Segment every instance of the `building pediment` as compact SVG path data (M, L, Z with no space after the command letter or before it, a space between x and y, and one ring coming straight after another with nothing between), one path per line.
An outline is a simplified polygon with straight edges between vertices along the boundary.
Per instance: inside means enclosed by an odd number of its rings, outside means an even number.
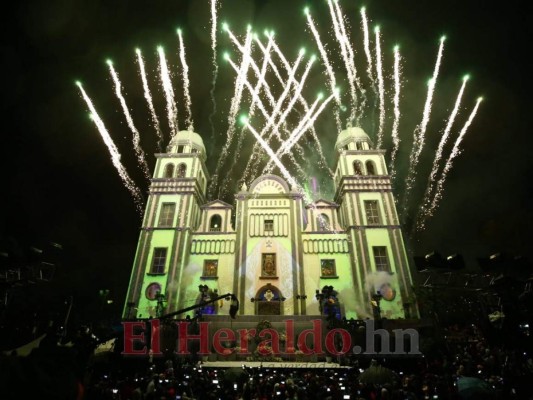
M214 208L218 209L222 208L227 209L227 208L231 209L234 207L233 206L221 200L217 200L219 199L208 202L200 207L203 209L214 209Z
M339 206L337 203L330 201L322 199L318 199L318 200L306 206L306 208L338 208Z

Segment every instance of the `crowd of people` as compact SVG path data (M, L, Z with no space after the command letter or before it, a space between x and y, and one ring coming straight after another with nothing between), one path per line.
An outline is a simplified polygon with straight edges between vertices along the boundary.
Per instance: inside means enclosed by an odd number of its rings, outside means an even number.
M213 367L193 355L185 359L170 351L159 357L126 357L115 351L93 354L90 350L90 335L81 336L71 347L59 344L50 334L29 356L21 357L15 354L0 356L0 392L3 398L75 399L79 400L106 399L132 400L189 399L360 399L383 400L470 399L533 399L533 357L528 346L490 342L476 324L463 326L453 325L443 329L440 336L446 340L423 348L422 355L378 358L352 354L335 359L336 369L323 362L296 365L265 362L259 367Z
M428 356L384 359L376 359L352 357L336 368L318 368L308 364L308 368L280 368L270 363L265 363L259 367L217 368L183 359L170 354L165 357L149 359L141 366L137 365L134 372L115 368L111 370L95 372L94 380L86 387L86 399L166 399L300 399L362 399L385 400L466 399L533 399L533 360L530 354L488 344L475 324L464 327L452 326L446 329L446 347Z

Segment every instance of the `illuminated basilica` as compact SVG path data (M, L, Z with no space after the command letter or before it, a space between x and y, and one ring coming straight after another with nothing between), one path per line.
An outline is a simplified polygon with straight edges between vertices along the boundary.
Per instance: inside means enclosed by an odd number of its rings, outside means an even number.
M207 155L202 139L197 133L182 130L170 141L166 153L156 154L157 160L136 253L124 310L125 318L147 318L177 311L227 293L235 294L240 304L238 315L318 315L327 313L334 316L361 319L374 317L377 308L384 318L416 318L418 314L412 293L412 277L384 156L385 151L374 149L371 141L363 129L350 127L338 135L335 147L334 170L335 195L333 199L320 199L305 205L302 193L279 176L263 174L248 186L244 185L235 193L235 204L231 205L219 200L206 202L206 187L210 178L205 163ZM221 300L183 315L227 313L229 306L226 301Z

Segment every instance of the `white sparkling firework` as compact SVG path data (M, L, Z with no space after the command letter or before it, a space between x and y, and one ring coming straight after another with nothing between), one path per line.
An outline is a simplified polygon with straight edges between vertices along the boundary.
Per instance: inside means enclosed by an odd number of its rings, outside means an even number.
M144 96L147 102L149 110L151 114L152 121L154 125L158 139L158 145L159 151L161 151L164 139L160 128L160 124L154 107L151 93L148 84L146 72L143 57L140 49L136 49L137 59L138 64L142 82L144 92Z
M100 134L110 153L112 162L115 167L125 186L130 192L136 205L137 210L142 214L143 210L143 200L140 191L133 181L129 176L120 160L121 156L118 150L104 124L97 112L91 100L83 88L81 82L75 82L79 88L83 98L87 105L91 113L91 118L95 124Z
M430 206L431 196L432 195L438 172L440 163L444 149L450 135L452 127L454 123L459 110L464 91L469 77L465 75L453 109L451 113L437 149L430 174L428 180L422 203L421 209L420 207L417 225L420 226L423 222Z
M315 130L314 126L310 126L309 130L313 138L313 142L316 148L320 161L320 166L326 169L331 178L335 176L329 167L326 159L323 152L322 147ZM290 65L286 58L274 41L274 49L282 62L286 70L290 72ZM300 94L298 94L298 98L303 107L305 112L308 113L309 111L309 106L307 102L304 97ZM336 93L335 98L337 104L340 104L340 98L338 89L335 86L331 88L331 92ZM340 120L338 116L338 108L335 109L336 120L340 127ZM284 84L283 80L280 77L280 83Z
M347 48L349 45L344 40L334 6L333 5L332 0L328 0L328 3L333 24L334 32L339 45L341 50L342 59L343 59L347 74L348 81L350 89L351 98L351 102L350 123L356 119L357 103L357 95L355 83L355 78L353 75L353 71L351 68L349 56Z
M244 84L247 89L252 97L252 102L257 105L257 106L262 113L265 119L270 120L272 116L267 111L264 104L259 95L259 88L252 86L248 80L244 80ZM238 67L229 58L227 60L236 72L238 72ZM279 137L279 131L278 134Z
M380 39L380 31L379 27L376 27L375 32L376 65L377 73L378 84L379 98L379 122L377 138L377 147L379 150L382 146L383 140L383 134L385 119L385 92L383 75L382 58Z
M243 118L243 121L248 129L255 137L257 141L271 158L278 168L291 187L296 189L305 196L306 203L311 203L312 201L295 179L292 176L278 158L274 152L268 144L254 128L249 124L248 120Z
M165 94L167 111L167 116L169 121L169 125L171 132L171 139L178 131L178 115L173 88L167 63L163 47L159 46L157 49L159 57L159 62L160 80L163 90Z
M394 46L394 96L393 100L394 108L393 112L394 114L394 118L391 136L392 136L392 140L393 146L391 154L391 158L389 168L391 172L391 178L394 180L396 172L395 169L395 162L397 153L399 149L400 140L399 135L400 110L401 74L401 56L399 50L399 46Z
M323 154L321 144L315 132L314 123L326 104L335 98L336 106L332 108L338 132L342 130L339 112L346 109L341 103L338 93L323 102L320 110L316 111L320 104L318 100L310 106L301 94L310 68L310 62L300 80L296 74L297 63L289 63L273 38L273 32L267 32L268 42L265 47L248 26L246 39L241 45L230 31L230 36L241 52L242 59L238 67L230 61L233 68L237 70L233 97L229 105L226 141L219 153L216 169L210 184L208 197L212 198L215 190L220 197L228 193L230 179L221 179L222 167L226 176L233 176L245 138L244 130L249 129L257 138L240 182L246 181L252 165L257 169L263 163L262 148L267 153L268 162L262 172L269 171L276 165L291 184L306 196L306 201L310 201L309 194L302 191L294 178L287 178L288 170L280 162L283 156L290 157L290 167L299 181L305 182L304 171L293 156L302 156L303 162L310 162L298 140L309 131L313 136L312 145L316 146L316 154L320 156L319 165L333 175ZM334 60L344 63L343 79L348 81L351 100L348 122L357 124L365 111L366 89L374 91L371 98L374 102L371 113L379 111L379 128L374 127L378 120L374 113L370 118L373 133L377 136L377 147L382 148L386 118L385 113L385 88L380 32L376 29L375 50L375 62L371 50L371 40L368 29L369 22L364 6L360 11L365 56L368 87L362 85L357 74L355 59L356 50L351 44L348 19L343 13L337 0L327 0L332 21L333 40L340 46L340 55L337 49ZM455 158L460 154L459 145L477 111L479 101L460 134L445 167L440 182L435 182L446 141L449 137L464 89L464 84L456 102L456 106L449 117L437 150L419 215L422 215L422 229L425 222L434 212L442 196L444 182ZM428 84L428 91L422 119L415 129L403 200L402 219L407 217L407 201L416 181L417 165L423 148L442 56L444 43L442 38L432 78ZM392 99L393 111L390 116L392 127L392 147L389 168L392 178L396 178L395 163L399 151L400 99L402 86L401 65L402 61L397 46L394 52L394 95ZM158 48L160 80L165 96L168 118L172 137L178 130L178 112L169 70L162 47ZM215 87L218 72L217 57L217 11L220 5L218 0L210 0L211 12L211 42L213 73L211 96L213 107L209 120L211 124L213 140L215 135L214 116L216 112ZM332 92L336 91L337 79L326 48L321 39L314 21L306 7L307 25L315 40L324 66L324 76ZM260 134L248 125L236 132L237 114L243 105L245 88L250 94L248 115L253 116L259 109L265 122ZM192 106L189 91L189 78L182 35L178 30L180 51L179 55L183 71L183 86L187 128L192 127ZM138 50L137 55L144 92L154 126L161 146L163 135L148 85L144 61ZM134 185L128 175L126 179L122 171L115 162L120 156L97 114L93 112L93 118L110 151L115 166L126 185ZM139 144L139 136L127 108L121 90L116 90L130 128L134 134L134 146ZM263 53L262 66L258 66L252 56L252 43L257 43ZM289 126L293 109L299 119L296 128ZM280 85L270 86L270 72L274 74ZM281 144L275 153L270 145L275 134L274 144ZM234 155L228 163L228 152L231 146ZM120 82L115 74L115 88L120 88ZM250 68L255 75L249 79ZM414 227L419 228L418 218ZM237 137L236 150L233 143Z
M367 74L368 76L375 94L377 97L376 85L373 73L372 54L371 56L369 33L368 20L365 7L361 7L361 19L363 35L363 42L364 50L367 60Z
M474 108L471 113L467 121L460 132L448 159L444 167L441 177L436 186L435 195L427 212L426 219L433 215L443 195L444 187L445 182L448 174L452 168L454 159L461 153L460 148L459 148L462 141L475 116L476 116L479 106L483 98L478 98ZM422 228L424 226L422 223Z
M282 93L277 101L271 116L271 118L268 123L263 130L264 132L274 125L275 119L281 115L281 108L291 89L291 85L298 85L298 82L295 77L296 72L303 58L305 52L302 48L299 53L297 58L292 68L287 69L289 74L287 81ZM279 50L277 46L274 41L274 49Z
M249 123L247 118L241 117L241 120L252 134L253 134L258 142L276 165L279 169L282 174L291 187L291 190L295 190L299 192L302 196L305 204L309 206L312 209L316 210L316 207L312 199L309 194L292 176L279 159L265 140L261 136ZM319 215L318 218L322 221L323 225L325 222L323 218ZM330 227L328 230L332 231Z
M337 18L345 46L348 52L348 59L352 77L354 80L356 87L361 94L361 100L359 104L357 104L358 109L354 111L356 115L356 125L359 126L359 118L363 113L365 108L366 102L366 92L359 78L355 62L354 50L352 45L347 34L346 23L346 19L341 10L340 5L338 0L334 0L334 5Z
M115 89L115 93L120 103L128 125L132 133L132 137L133 147L137 157L138 162L147 180L150 180L150 173L149 169L144 152L140 145L140 134L135 126L124 97L122 91L122 85L117 73L113 66L112 62L108 60L107 63L114 83Z
M410 193L414 185L416 178L416 167L417 167L420 155L424 146L426 129L429 121L431 110L432 102L440 66L443 52L445 37L441 37L437 58L432 78L428 84L428 89L425 106L424 107L422 123L415 129L414 133L412 150L410 156L410 160L408 174L406 181L406 185L403 200L403 211L402 215L406 218L408 204Z
M293 94L291 99L285 108L285 111L279 115L278 121L274 126L273 130L278 130L281 124L285 122L287 118L289 113L292 111L295 104L299 99L301 97L301 93L310 70L316 58L312 57L308 62L305 70L301 77L300 82L296 84Z
M257 76L257 82L255 87L251 88L248 81L246 81L248 89L252 95L252 101L249 110L249 116L253 116L255 112L255 108L258 103L259 95L263 86L265 93L271 104L274 104L274 99L269 86L265 79L266 74L270 58L270 50L273 42L270 39L265 52L262 66L260 71L253 59L252 58L250 64L252 68ZM232 160L231 166L228 173L232 173L236 165L239 158L244 140L244 129L247 128L243 126L239 135L238 140L236 153ZM237 39L229 30L230 37L242 52L243 48ZM264 116L268 119L268 114L264 108L263 104L259 103L263 107L262 111ZM228 59L235 71L238 72L238 69L232 61Z
M216 52L217 44L217 16L218 4L217 0L211 0L211 47L213 55L212 58L213 71L213 75L211 87L210 94L213 110L209 116L209 120L211 127L211 139L214 140L215 132L215 128L213 118L216 113L216 103L215 94L216 82L218 74L217 51Z
M263 128L261 132L261 136L265 136L267 132L269 132L268 141L274 134L281 140L281 136L278 129L281 124L285 122L285 118L282 117L281 110L284 104L285 100L289 95L293 84L295 88L299 83L295 77L298 68L303 58L305 52L302 48L292 68L288 67L288 78L286 83L283 87L283 92L273 105L273 110L268 119L267 118L267 123ZM288 106L285 110L291 111ZM274 47L276 50L277 46L274 42ZM292 97L295 101L296 96ZM276 118L278 121L276 124Z
M273 43L272 38L270 38L265 49L264 54L263 62L262 66L258 75L258 80L254 89L255 93L259 93L262 87L264 86L268 97L273 102L274 100L267 83L265 79L266 74L271 58L271 50ZM256 103L254 98L250 106L249 115L253 115Z
M291 89L291 85L294 80L294 85L298 85L298 82L295 77L296 72L304 54L304 50L301 50L292 68L288 69L289 77L282 93L273 106L273 111L267 118L267 122L261 131L260 136L265 137L268 132L267 141L268 141L275 135L281 140L281 136L278 129L281 124L285 122L285 120L281 114L281 109ZM296 168L303 174L304 172L291 154L290 157ZM253 170L256 171L258 167L258 159L256 156L255 160L257 161ZM278 47L274 43L274 48ZM279 122L275 122L277 118Z
M321 95L311 107L309 111L302 119L296 129L294 129L288 139L283 142L281 146L276 153L276 156L280 157L283 155L288 153L291 149L298 141L305 132L310 127L314 124L319 115L322 113L325 108L336 95L334 94L326 99L321 105L315 113L314 110L318 104L321 98ZM263 171L270 171L271 164L274 160L270 160L265 167Z
M236 116L237 116L239 106L241 102L245 79L250 65L251 58L252 36L250 27L248 27L243 54L240 67L235 82L234 96L231 101L228 117L228 126L226 142L221 151L217 164L215 172L212 178L210 189L211 195L218 184L218 178L222 167L227 157L229 148L232 142L235 131ZM218 198L225 190L227 185L222 185L218 191Z
M192 114L192 103L190 94L189 68L186 60L185 47L183 41L182 33L181 28L177 30L179 41L179 56L182 67L182 73L183 87L186 109L187 114L186 117L186 128L190 131L194 131L193 121Z
M337 86L335 75L325 47L321 39L317 29L313 20L311 16L308 8L306 8L305 12L307 19L307 23L313 35L321 56L322 61L324 64L326 74L328 78L328 82L330 87L330 91L334 91ZM337 107L335 108L334 112L337 129L337 131L341 131L342 127L339 114L339 110L341 106L340 97L336 97L336 103Z
M266 49L264 50L265 56L265 60L267 64L263 63L263 68L262 66L261 71L255 62L251 57L249 63L256 76L258 80L254 90L252 88L252 92L257 94L257 97L254 96L252 99L252 103L250 107L251 112L248 114L252 115L256 104L259 97L260 90L262 87L271 105L273 106L275 105L275 101L274 97L271 92L270 87L268 83L265 78L266 71L266 67L270 61L270 55L266 56L269 51L270 50ZM228 29L227 31L230 37L230 38L244 56L245 52L247 51L245 45L242 45L232 32ZM235 65L228 56L226 58L230 63L236 72L239 73L239 69ZM249 82L245 77L244 82ZM269 44L272 45L272 38Z

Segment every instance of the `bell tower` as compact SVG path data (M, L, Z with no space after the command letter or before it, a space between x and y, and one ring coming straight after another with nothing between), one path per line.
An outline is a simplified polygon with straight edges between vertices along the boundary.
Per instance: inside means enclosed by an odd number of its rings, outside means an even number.
M196 229L200 223L201 213L200 205L205 203L206 184L209 178L205 163L206 157L205 148L201 136L191 131L180 131L171 139L165 153L156 154L156 166L149 190L149 195L142 225L123 315L127 318L138 317L142 318L155 317L163 312L171 312L179 309L182 277L189 255L192 231Z
M391 179L388 174L384 157L385 150L375 149L369 137L360 127L349 127L339 134L336 142L335 189L335 201L339 206L339 220L346 232L350 249L350 261L354 279L356 301L369 313L373 298L378 292L381 296L380 306L382 317L393 318L402 318L417 317L418 313L411 294L413 284L401 229L392 192Z

